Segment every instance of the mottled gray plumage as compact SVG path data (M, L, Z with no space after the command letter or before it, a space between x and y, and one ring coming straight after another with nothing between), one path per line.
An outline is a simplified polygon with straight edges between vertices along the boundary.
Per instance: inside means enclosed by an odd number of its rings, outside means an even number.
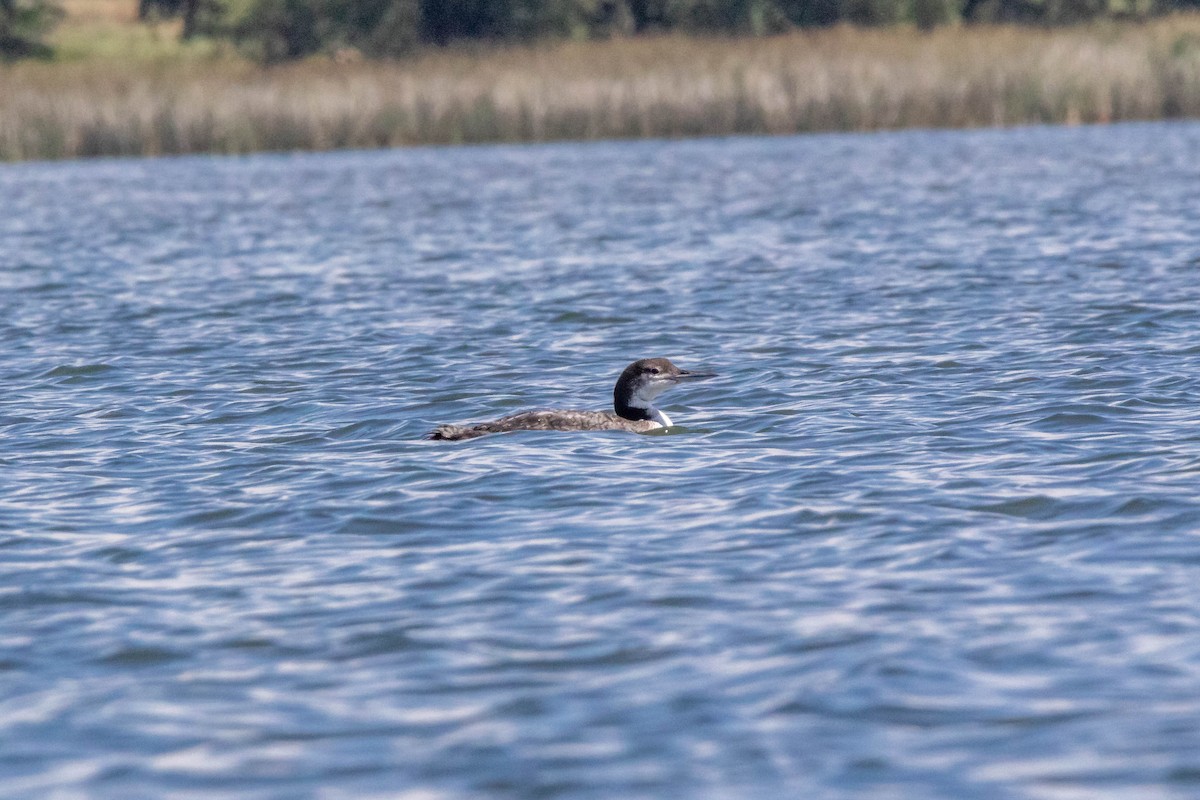
M636 360L623 371L614 388L614 411L541 410L520 412L494 421L468 425L440 425L427 436L435 440L464 440L495 433L524 430L584 431L615 430L643 433L672 425L670 419L652 404L653 399L670 387L684 380L710 377L711 373L692 372L678 368L666 358Z

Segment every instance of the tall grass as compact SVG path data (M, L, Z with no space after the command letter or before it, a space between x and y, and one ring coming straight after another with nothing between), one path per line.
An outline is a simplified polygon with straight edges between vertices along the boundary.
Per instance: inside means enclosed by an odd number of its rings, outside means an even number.
M900 128L1098 122L1200 115L1200 15L1179 15L1142 24L1106 24L1054 30L1007 27L948 28L935 31L835 29L748 40L674 37L562 43L526 48L432 52L404 62L314 61L265 70L228 56L197 60L119 60L19 64L0 68L0 158L12 160L89 156L376 147L414 144L713 135Z

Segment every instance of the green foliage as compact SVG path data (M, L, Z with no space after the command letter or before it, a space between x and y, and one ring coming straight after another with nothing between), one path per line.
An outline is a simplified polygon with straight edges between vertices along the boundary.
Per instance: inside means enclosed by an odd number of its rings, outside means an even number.
M912 0L912 14L913 22L922 30L929 30L942 25L952 24L961 19L962 9L960 0Z
M44 37L62 16L62 11L48 0L0 0L0 61L29 57L49 57L52 50L42 41Z
M528 41L545 38L590 38L670 31L765 35L797 27L826 25L842 22L871 26L913 24L923 30L963 21L1068 24L1103 16L1137 16L1200 4L1200 0L141 0L142 4L167 11L191 8L199 21L193 29L236 39L247 50L264 61L288 60L316 53L335 53L350 48L369 56L396 57L409 54L423 45L445 45L463 40Z
M186 40L199 33L210 33L219 28L217 22L227 10L225 4L227 0L138 0L138 18L144 21L159 18L182 16L184 22L182 37Z
M759 35L782 31L791 26L780 5L773 0L675 0L667 5L664 17L665 27L684 30Z
M144 20L154 17L171 17L182 13L184 9L184 0L139 0L138 9L138 18Z
M323 37L318 20L316 3L305 0L262 0L252 7L250 11L234 29L235 37L258 51L257 55L265 61L273 61L303 56L318 51L322 45Z
M804 27L829 25L842 20L841 5L841 0L776 0L776 4L791 25Z
M1105 14L1109 9L1109 0L1044 0L1040 3L1042 7L1041 16L1043 21L1055 24L1068 24L1096 18Z
M239 12L226 12L224 24L209 25L208 32L229 34L260 60L271 62L297 58L321 52L334 53L345 48L354 48L370 56L397 56L410 52L420 40L420 0L254 0Z
M908 14L909 0L841 0L841 14L842 18L860 25L893 25L904 21Z
M421 39L438 44L466 39L528 40L540 37L575 37L606 33L627 24L627 5L621 0L420 0Z

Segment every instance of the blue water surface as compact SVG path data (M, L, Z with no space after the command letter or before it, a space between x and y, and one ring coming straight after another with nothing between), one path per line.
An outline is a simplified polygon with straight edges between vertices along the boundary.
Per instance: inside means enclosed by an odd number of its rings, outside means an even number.
M1013 798L1197 798L1200 783L1200 124L532 146L0 166L0 796L7 798ZM454 444L423 440L433 424L487 419L527 407L606 408L619 370L646 355L721 374L661 397L679 428L668 435L521 433Z

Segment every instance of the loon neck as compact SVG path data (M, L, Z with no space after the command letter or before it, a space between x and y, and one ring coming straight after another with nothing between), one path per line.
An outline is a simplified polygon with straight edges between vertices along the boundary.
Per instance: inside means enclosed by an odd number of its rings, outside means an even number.
M645 405L637 404L636 400L627 399L618 396L614 400L614 408L617 415L625 419L636 421L653 419L652 412L655 410L652 405Z
M667 415L651 404L645 405L640 405L635 401L617 400L614 404L616 414L625 419L636 421L646 420L655 422L664 427L669 427L673 424Z

